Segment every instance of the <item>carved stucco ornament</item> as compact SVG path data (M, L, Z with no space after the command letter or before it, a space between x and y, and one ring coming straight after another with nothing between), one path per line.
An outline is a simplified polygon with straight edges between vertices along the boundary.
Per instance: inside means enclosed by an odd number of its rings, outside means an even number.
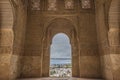
M87 9L91 8L91 0L81 0L81 5L83 9Z
M34 10L40 10L40 1L42 0L31 0L31 9Z
M56 8L57 4L57 0L48 0L48 10L56 11L57 10L57 6Z
M65 0L65 9L73 9L74 8L74 4L73 0Z

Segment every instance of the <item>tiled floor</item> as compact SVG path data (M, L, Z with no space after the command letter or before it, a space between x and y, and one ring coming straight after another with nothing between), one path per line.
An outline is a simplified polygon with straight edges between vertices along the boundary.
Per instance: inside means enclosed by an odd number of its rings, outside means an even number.
M103 80L101 79L91 79L79 78L31 78L29 79L17 79L20 80Z

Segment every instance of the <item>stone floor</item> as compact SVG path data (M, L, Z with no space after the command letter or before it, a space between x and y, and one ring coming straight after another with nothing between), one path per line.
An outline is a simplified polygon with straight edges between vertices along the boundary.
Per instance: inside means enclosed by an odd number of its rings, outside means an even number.
M31 78L29 79L17 79L20 80L103 80L101 79L91 79L79 78Z

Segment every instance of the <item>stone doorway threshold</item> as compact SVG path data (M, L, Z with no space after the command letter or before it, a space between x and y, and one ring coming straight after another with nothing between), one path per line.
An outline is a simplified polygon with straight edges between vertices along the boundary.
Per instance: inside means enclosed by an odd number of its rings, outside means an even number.
M93 79L81 78L27 78L25 79L17 79L20 80L104 80L102 79Z

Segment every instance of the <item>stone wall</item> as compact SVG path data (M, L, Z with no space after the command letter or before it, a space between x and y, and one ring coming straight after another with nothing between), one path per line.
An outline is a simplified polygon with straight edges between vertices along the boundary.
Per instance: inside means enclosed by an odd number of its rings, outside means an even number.
M96 29L95 20L95 16L94 12L90 13L80 13L79 18L79 31L78 29L80 42L79 45L80 43L80 63L81 61L80 66L80 75L81 77L96 78L101 78L101 73L100 60L98 47L97 38Z
M111 64L110 53L109 55L110 51L108 39L108 27L107 22L108 22L106 18L108 15L106 16L107 13L105 12L108 12L108 9L106 9L105 1L103 0L102 1L96 0L96 17L97 31L98 36L99 48L101 60L101 64L103 77L104 78L107 80L112 80L113 78L113 76Z
M29 6L26 3L27 0L0 0L0 80L13 80L17 78L30 78L43 77L43 68L44 66L46 70L44 70L45 74L44 76L48 76L49 55L49 48L48 45L44 48L45 44L49 42L50 43L51 42L51 38L47 38L46 42L43 43L45 36L49 37L49 33L51 32L47 32L49 23L54 23L54 19L60 19L58 18L70 20L73 25L76 32L74 36L77 36L76 40L73 40L72 45L77 44L78 49L77 47L76 51L74 51L80 54L77 54L79 60L72 66L74 66L78 65L79 69L76 68L77 72L75 77L94 78L103 78L107 80L119 80L120 78L119 76L120 72L120 66L119 62L120 60L119 35L120 13L119 15L120 0L95 0L95 6L94 6L90 9L82 9L80 5L82 4L79 0L75 0L75 5L73 10L71 10L63 9L64 4L63 3L64 0L59 0L58 5L58 6L60 10L56 11L48 11L46 1L42 1L41 6L45 6L38 10L32 10L31 7L30 2ZM65 22L60 21L59 23L55 23L57 27L60 23L64 26L66 26ZM55 27L54 25L51 31L55 31ZM60 31L65 31L63 26ZM55 35L57 31L56 32L52 32L52 36L53 34ZM72 34L75 31L71 31ZM76 46L73 46L73 48L76 48ZM44 54L44 52L48 54ZM76 56L76 54L72 55ZM47 68L46 66L42 65L47 65ZM65 27L68 28L69 26ZM28 15L27 13L28 10ZM72 39L74 38L69 38ZM80 53L79 52L80 49Z
M10 62L12 54L12 50L13 40L13 35L12 30L8 29L9 30L5 29L4 29L0 31L1 40L0 38L1 43L0 44L1 44L0 49L0 79L3 80L7 80L11 77L9 76L10 74L9 69L10 71L10 64L11 66Z
M117 64L120 58L119 57L119 30L118 31L119 24L118 26L119 22L119 15L120 15L118 11L119 11L119 4L120 4L119 0L105 0L107 1L101 0L102 1L96 0L96 18L97 30L98 34L99 50L101 55L101 59L102 69L103 78L107 80L119 80L119 76L118 75L120 71L119 70L119 64ZM113 2L111 4L111 1L115 1Z
M0 0L0 80L9 80L10 76L9 77L10 73L10 64L11 66L10 62L12 54L12 53L13 47L12 49L13 43L13 32L11 28L13 27L13 17L12 8L10 3L9 0Z
M15 12L15 16L14 14L15 18L15 21L13 29L14 33L14 38L13 49L13 53L11 59L11 72L10 70L11 74L12 79L20 78L21 74L21 69L22 63L21 59L22 61L22 55L24 52L24 47L25 33L27 21L27 7L26 3L24 3L20 0L18 0L18 2L17 0L15 4L13 1L13 5Z
M110 9L109 12L109 30L108 37L109 35L108 39L109 37L110 51L110 56L112 65L113 79L115 80L119 80L120 78L119 73L120 75L120 63L119 65L120 57L120 0L113 0L111 3Z
M80 57L79 64L79 74L77 77L95 78L101 78L101 68L98 46L97 38L95 21L95 17L94 8L93 8L89 10L84 10L80 8L80 6L77 7L79 8L75 8L75 10L71 11L66 11L62 9L61 8L61 13L60 11L54 12L49 12L42 10L44 11L37 11L31 10L29 7L28 16L28 22L26 30L25 48L25 51L23 57L23 62L22 73L22 77L38 77L42 76L41 69L42 67L42 62L43 62L41 58L42 58L42 42L44 35L42 35L46 32L43 32L47 29L47 25L50 23L55 23L51 21L56 18L64 18L69 20L73 22L72 24L76 26L75 27L77 30L78 35L80 43L76 43L80 45L80 54L79 59ZM64 6L63 4L59 4L59 5ZM46 41L51 41L50 39ZM50 63L48 62L49 63L44 63L46 64ZM43 67L47 67L45 66L43 66ZM60 3L62 3L61 1ZM49 51L48 52L49 54Z
M23 9L26 7L22 5L24 4L19 0L17 1L18 3L13 2L13 0L11 3L11 0L0 0L0 79L3 80L13 80L20 76L20 58L21 58L20 54L23 53L24 46L23 46L25 30L26 22L26 11L28 10Z

